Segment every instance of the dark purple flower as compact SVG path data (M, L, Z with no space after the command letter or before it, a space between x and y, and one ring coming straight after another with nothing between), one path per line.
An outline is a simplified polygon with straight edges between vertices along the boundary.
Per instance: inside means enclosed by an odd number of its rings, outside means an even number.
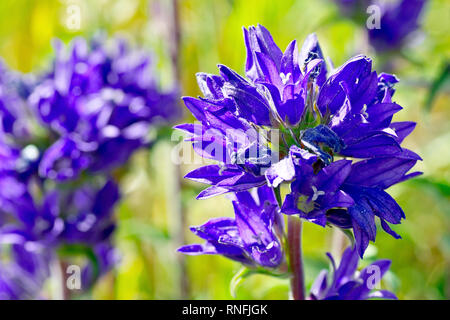
M0 131L1 135L0 140L23 140L30 137L30 116L27 111L26 106L26 100L23 95L26 95L23 88L26 86L27 77L13 72L7 69L6 65L0 60Z
M62 181L64 180L73 179L79 175L81 171L88 167L90 160L87 154L80 151L75 141L69 138L62 138L56 142L46 150L39 165L39 176Z
M22 235L16 234L7 234L0 231L0 254L2 258L0 262L0 300L11 300L34 299L39 298L42 287L49 274L49 265L50 253L44 248L36 246L29 242L26 234Z
M399 0L393 4L386 4L382 9L383 12L380 23L380 29L375 28L368 30L370 44L379 52L398 49L403 46L410 35L412 33L418 29L420 25L419 20L427 0Z
M2 204L1 217L5 214L15 217L16 221L9 219L0 224L0 249L11 243L15 246L22 245L20 260L15 256L11 257L11 263L7 266L0 265L0 297L4 290L11 291L4 296L9 299L29 299L38 297L43 284L48 276L48 272L42 274L54 258L54 252L58 249L69 248L73 245L80 253L84 253L87 262L82 274L82 280L83 290L87 290L97 279L111 269L118 261L118 257L111 243L115 224L113 216L113 209L119 198L118 188L116 184L109 180L104 185L97 189L91 184L76 189L48 191L42 203L36 203L27 188L27 184L21 184L17 181L11 180L4 181L1 177L0 184L7 183L10 192L0 194L0 204ZM41 263L28 273L21 269L19 263L32 268L37 261ZM22 289L17 294L12 291ZM35 287L31 285L39 280ZM16 282L20 287L14 287Z
M26 250L33 248L32 254L23 254L21 258L12 255L10 266L0 266L0 296L7 298L37 297L47 276L40 278L36 287L30 288L21 283L36 281L36 276L30 272L13 274L7 270L20 270L19 263L43 258L48 266L62 251L71 255L75 251L85 258L82 274L83 289L88 289L104 274L118 262L112 239L115 228L114 209L120 197L118 186L110 177L111 171L125 164L135 151L151 145L150 130L174 120L180 115L177 104L177 89L164 92L159 87L150 56L143 51L129 48L124 40L110 42L95 38L88 44L84 39L75 39L67 48L60 42L55 43L55 57L51 71L33 81L32 77L12 74L0 65L0 239L22 239ZM21 123L26 123L26 128L33 126L35 121L41 124L31 133L23 129ZM14 293L16 289L24 289L20 292ZM19 282L16 276L23 277Z
M60 139L44 153L40 170L41 177L60 181L76 179L81 172L85 170L92 172L107 172L125 163L135 150L149 145L149 131L151 126L157 126L175 120L179 115L176 99L176 90L162 93L154 76L153 65L149 56L142 51L130 49L124 41L114 41L111 49L106 41L94 40L90 45L83 39L75 39L67 49L58 41L55 46L56 55L51 72L45 76L31 94L28 100L42 122L53 135Z
M98 256L96 266L100 268L99 272L90 276L89 286L100 276L112 267L116 261L102 249L104 244L111 242L111 237L115 227L113 215L113 209L119 198L118 186L110 180L96 188L92 182L75 189L71 188L45 187L40 181L35 179L37 168L31 160L36 150L19 150L8 145L0 143L0 155L3 161L0 171L0 250L6 249L7 245L13 245L13 249L9 264L0 264L0 297L7 299L27 299L38 298L43 285L48 276L48 266L54 258L55 249L73 245L86 247L88 262L94 256ZM36 193L37 189L43 192L42 198ZM91 246L94 254L88 254ZM23 270L26 267L35 269L29 270Z
M393 158L391 157L372 159L361 161L352 165L351 172L342 186L342 190L352 197L355 203L352 207L348 208L346 213L342 212L339 214L341 219L350 219L358 251L361 257L368 245L369 241L375 241L376 232L375 217L379 218L384 231L388 233L397 239L402 238L390 228L389 224L399 224L405 216L404 212L397 203L385 190L391 186L409 179L421 174L421 172L407 173L417 163L417 155L406 149L403 154ZM330 224L337 217L335 212L329 219ZM341 227L347 228L350 226L342 226Z
M315 175L311 166L309 172L305 172L294 181L291 185L291 193L287 195L282 208L282 212L286 214L298 214L299 216L312 221L324 227L327 221L326 214L327 210L334 208L348 208L354 206L354 200L346 193L339 189L351 171L351 161L347 160L339 160L322 169Z
M248 265L275 268L279 266L283 260L283 251L281 243L275 233L275 229L280 225L279 209L272 190L267 187L258 188L257 195L253 195L249 192L239 192L235 194L235 199L233 202L235 213L235 218L215 218L200 226L195 227L191 227L191 231L198 236L207 241L203 244L197 244L184 246L178 249L178 251L190 255L209 254L219 254Z
M356 56L326 78L327 71L320 47L315 36L309 36L299 57L306 57L304 61L298 61L295 43L291 44L283 55L275 44L264 26L244 30L248 54L246 68L249 81L223 65L219 66L220 76L200 74L197 80L206 98L195 99L189 97L183 98L187 107L202 125L180 125L175 128L188 132L196 152L203 156L223 163L212 181L197 170L193 177L189 174L187 178L202 179L222 190L235 191L260 185L266 169L273 173L277 155L273 146L278 145L281 157L288 154L291 146L295 145L316 154L326 164L332 162L334 155L358 158L372 158L398 155L402 153L401 142L394 129L390 127L392 116L402 108L391 100L394 91L392 87L396 80L394 76L372 72L371 60L364 56ZM242 177L229 180L227 173L236 170L242 171ZM271 141L274 130L279 130L280 140ZM211 174L211 170L206 170L204 174ZM222 177L228 180L224 184Z
M205 158L220 162L199 168L187 174L186 178L212 186L198 194L200 199L230 192L240 192L265 185L276 189L282 183L289 183L291 189L282 206L282 213L297 214L320 225L333 224L339 227L353 229L361 257L370 240L375 241L375 215L381 219L383 229L398 239L387 223L398 224L404 215L398 205L384 190L390 186L415 176L420 173L406 174L420 158L417 154L401 147L401 143L414 129L415 124L411 122L392 122L393 116L403 108L392 100L398 80L395 75L374 72L371 59L362 55L355 56L340 67L329 72L316 36L310 34L298 54L296 42L291 42L284 53L277 47L270 34L263 26L259 26L243 30L247 50L246 79L224 65L219 65L219 75L198 74L197 79L204 96L200 98L184 97L184 103L200 123L179 125L175 128L187 133L195 151Z
M60 207L65 208L64 215L64 229L60 237L61 242L72 244L79 243L93 245L104 242L110 239L115 227L113 216L113 209L119 199L119 192L118 187L111 179L98 189L90 185L86 185L68 193L62 193L60 196Z
M333 258L329 253L327 255L331 262L333 270L331 275L327 270L322 270L316 279L310 291L310 300L365 300L373 298L398 299L392 292L385 290L380 290L374 291L383 276L389 269L391 262L388 260L379 260L371 264L357 273L359 258L356 250L349 247L344 252L338 268Z
M425 6L427 0L399 0L388 2L384 1L366 0L334 0L338 5L341 14L354 20L359 24L366 26L370 14L375 13L367 9L372 5L377 6L381 15L379 28L375 28L367 29L369 44L378 52L383 52L401 49L407 42L412 33L418 30L420 26L420 18Z

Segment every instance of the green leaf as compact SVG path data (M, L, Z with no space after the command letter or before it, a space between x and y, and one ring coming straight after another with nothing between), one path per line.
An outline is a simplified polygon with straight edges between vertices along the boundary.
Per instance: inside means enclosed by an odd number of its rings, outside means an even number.
M130 219L122 220L120 225L119 230L121 237L126 238L134 237L152 243L167 243L170 239L170 235L165 231L159 229L149 224L144 222L137 219L132 218Z
M345 229L339 228L341 232L342 231L345 234L350 241L352 246L356 245L355 244L355 241L353 233L349 230L351 229Z
M426 111L430 112L432 108L433 104L440 90L446 85L450 84L450 63L447 62L439 75L435 80L432 85L428 94L424 107Z
M450 197L450 186L449 184L445 182L435 181L427 177L423 177L425 178L417 178L413 180L411 180L412 183L436 190L438 192L443 196L447 198L448 197Z
M252 275L258 274L267 275L272 277L281 278L286 278L290 277L290 273L281 273L273 272L269 270L262 268L260 268L250 269L246 267L242 267L235 275L232 279L230 283L230 293L234 299L235 297L236 299L236 292L238 287L244 280Z
M236 292L238 287L242 282L242 281L253 273L252 270L245 267L243 267L235 274L230 283L230 293L233 298L236 298Z

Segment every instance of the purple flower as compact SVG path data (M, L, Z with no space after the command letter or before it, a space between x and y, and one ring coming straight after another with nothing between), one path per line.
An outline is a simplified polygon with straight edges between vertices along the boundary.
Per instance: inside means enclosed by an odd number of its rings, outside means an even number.
M397 299L394 294L386 290L382 290L372 291L376 288L384 274L388 271L391 263L389 260L379 260L371 264L357 273L359 258L356 250L349 247L344 252L340 263L337 269L333 257L328 253L327 255L331 262L333 270L331 275L327 270L322 270L316 279L310 291L310 300L365 300L373 298Z
M25 232L28 236L28 241L51 247L55 247L67 244L75 244L94 245L109 240L115 228L113 210L119 199L119 192L118 187L112 180L108 180L98 187L93 183L82 185L76 189L60 190L48 190L42 202L38 202L33 199L32 194L25 183L18 190L7 199L3 193L0 199L5 206L3 212L14 215L20 224L12 224L8 223L3 226L3 231L9 234L21 234ZM15 187L13 179L5 182ZM19 182L15 181L16 185L19 186Z
M87 263L83 271L83 290L88 289L95 281L99 277L111 269L117 262L118 256L111 244L112 236L115 226L113 215L113 209L119 199L118 186L110 180L98 188L94 188L92 184L83 186L74 190L58 190L48 191L42 203L37 203L32 197L31 192L27 189L27 185L10 179L4 182L1 177L0 184L7 183L10 191L7 195L4 191L0 196L0 203L3 204L1 214L9 214L16 218L15 223L8 219L0 224L0 249L11 242L15 245L20 244L25 247L20 263L31 264L42 260L41 270L34 270L39 276L29 273L23 273L21 281L32 282L38 279L40 284L40 288L22 288L23 292L17 298L37 298L42 286L48 275L39 274L46 270L56 250L74 246L79 252L84 254ZM5 272L5 277L17 277L13 272L22 272L17 265L8 268ZM11 281L19 281L5 278L0 280L0 288L2 280L8 282L9 287ZM7 298L15 298L16 296L11 295Z
M382 9L383 12L380 23L380 29L375 28L368 30L369 40L372 46L379 52L398 49L404 44L412 32L416 31L419 27L419 19L427 1L428 0L399 0L393 4L387 4Z
M64 229L60 237L61 241L69 244L78 243L93 245L107 241L110 239L115 227L113 216L113 210L120 197L118 187L112 180L107 180L101 188L96 188L91 185L85 185L71 192L60 195L60 207L65 208L64 217L65 224Z
M299 216L312 221L320 225L325 226L327 219L326 214L329 209L336 208L348 208L354 206L354 201L351 196L339 189L351 171L351 161L347 160L339 160L322 169L315 175L311 166L309 172L303 172L303 175L291 184L291 193L287 195L282 208L282 212L286 214L298 214Z
M87 289L100 276L110 269L118 261L102 249L110 242L115 226L113 215L113 210L119 198L119 193L117 185L109 179L102 185L95 187L93 182L83 185L77 189L71 188L56 188L44 187L32 176L36 174L37 167L31 163L34 173L29 174L30 166L26 154L32 151L20 151L5 144L0 144L0 153L3 160L0 174L0 250L6 249L7 245L13 245L14 250L8 265L0 265L1 274L0 279L0 297L7 299L30 299L39 297L43 285L48 276L48 265L54 258L55 250L69 246L81 246L85 248L86 258L90 262L86 266L86 271L92 262L93 256L97 261L94 266L101 269L89 273L89 280L83 288ZM36 193L36 187L44 193L40 201ZM35 268L31 270L23 270L24 267Z
M28 90L24 88L29 80L25 75L20 75L8 70L3 61L0 61L0 131L1 135L0 140L22 140L30 137L30 120L26 108L26 102L23 96L27 94L21 91Z
M37 247L28 241L27 236L19 235L5 234L0 231L0 253L3 259L0 262L0 300L10 300L33 299L40 297L41 288L49 275L49 267L48 263L50 256L49 252L43 248ZM10 250L5 250L8 246Z
M0 66L0 243L0 251L12 238L26 249L21 256L12 255L9 266L0 265L0 296L7 298L37 298L48 274L37 278L33 272L20 272L21 265L42 258L47 267L62 252L68 252L70 257L75 251L85 259L82 275L83 289L88 289L104 274L117 263L118 256L114 247L112 238L116 227L114 211L120 197L119 188L110 177L111 171L125 164L136 150L150 146L152 142L149 132L177 118L180 114L176 101L178 90L162 91L156 78L151 59L145 52L129 48L123 40L109 42L95 38L88 44L84 39L75 39L67 48L60 42L55 43L55 57L51 70L34 81L31 77L13 74ZM35 287L27 286L25 282L36 283ZM28 127L39 128L31 131ZM41 126L33 126L36 121Z
M335 0L342 14L353 19L360 24L366 26L367 20L369 16L367 8L373 4L379 8L381 15L379 28L375 28L367 29L369 42L377 52L383 52L401 49L407 41L410 35L420 27L420 18L425 6L427 0L398 0L391 2L383 2L371 0Z
M188 132L196 152L207 158L214 159L224 163L211 180L212 167L186 176L190 179L201 180L229 191L238 191L261 185L265 171L273 172L274 168L270 168L276 158L272 146L279 144L280 156L287 155L291 146L295 145L316 154L324 164L329 164L335 155L357 158L370 158L400 155L403 151L394 128L390 127L392 116L402 108L391 100L394 91L392 87L397 80L392 75L378 74L372 70L370 58L362 56L356 56L326 78L326 68L316 36L309 36L302 50L310 50L299 54L307 59L299 62L295 42L291 43L283 55L263 26L244 31L248 54L246 68L249 81L223 65L219 66L220 76L200 74L197 79L205 97L200 99L184 98L185 104L201 124L176 126L176 128ZM279 129L280 141L272 141L272 133Z
M394 199L384 190L395 184L402 182L421 174L421 172L407 173L417 162L416 154L406 150L402 155L394 158L388 157L384 158L372 159L358 162L352 165L352 170L342 186L342 190L352 197L355 205L349 208L346 213L340 212L329 213L328 220L331 224L338 214L340 220L350 218L351 224L356 241L356 245L361 258L370 241L375 241L376 232L375 217L379 218L384 231L388 233L397 239L402 238L391 229L388 223L395 224L399 224L405 216L404 212ZM340 227L348 228L348 224Z
M281 183L290 184L290 192L283 203L282 213L295 214L323 226L330 224L343 228L353 228L359 253L363 255L369 240L375 241L375 216L379 217L384 230L398 239L387 223L398 224L404 215L398 205L384 190L390 186L416 176L421 173L406 174L420 158L417 154L401 147L401 142L414 130L415 122L392 122L393 116L403 108L393 101L394 85L398 80L395 75L374 72L371 59L361 55L353 57L340 67L330 72L324 60L322 51L315 35L309 35L298 54L296 42L292 40L284 53L278 48L270 34L262 25L243 30L247 50L246 79L224 65L219 65L219 75L198 74L197 79L204 98L184 97L184 103L200 123L179 125L175 128L187 133L195 151L205 158L215 160L220 163L199 168L187 174L186 178L212 186L198 194L200 199L230 192L240 192L265 185L277 189ZM336 161L337 156L346 159Z
M105 41L94 40L90 45L82 38L74 40L67 49L58 41L55 46L56 55L51 72L42 78L41 82L34 90L28 100L31 106L38 115L40 121L58 140L44 153L40 173L42 177L62 181L76 179L82 171L99 172L108 172L126 162L135 150L149 145L149 131L151 126L157 126L174 120L180 115L176 101L176 90L167 93L160 90L154 75L153 67L150 57L140 50L131 50L124 41L115 41L111 50Z
M200 226L195 227L191 227L191 231L198 236L207 241L203 244L197 244L184 246L178 249L178 251L190 255L209 254L219 254L247 265L274 268L278 267L283 260L283 251L282 246L275 232L281 222L279 215L279 209L272 190L267 187L262 187L257 189L257 195L253 195L249 192L239 192L235 194L235 199L233 203L235 214L235 218L218 218L212 219Z
M80 174L80 172L88 167L90 159L86 154L81 152L74 140L67 138L63 138L56 142L46 150L39 165L39 176L51 179L63 181L63 180L72 179Z

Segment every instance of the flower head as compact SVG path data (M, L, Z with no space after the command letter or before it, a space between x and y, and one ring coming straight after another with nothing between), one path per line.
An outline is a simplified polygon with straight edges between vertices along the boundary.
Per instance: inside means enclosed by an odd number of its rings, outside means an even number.
M90 44L81 38L73 41L69 47L64 47L62 43L56 42L55 47L56 55L52 70L45 76L29 97L29 102L40 120L54 136L59 138L43 155L40 173L43 177L63 181L76 179L83 170L94 172L107 172L125 163L135 150L150 145L149 134L150 127L176 119L179 115L176 99L176 91L166 92L161 91L155 78L151 58L142 51L130 49L124 41L116 40L111 49L107 42L94 39Z
M216 160L220 164L201 167L187 174L185 178L212 185L198 195L201 199L229 192L240 192L265 185L276 189L281 183L290 184L291 192L287 196L282 207L282 213L296 214L321 225L333 224L342 228L352 228L355 234L359 255L363 255L369 240L375 241L374 216L380 217L384 230L398 238L387 223L397 224L405 216L398 205L384 190L394 184L411 178L421 173L406 174L420 158L417 154L400 146L404 138L411 133L415 125L411 122L392 122L393 116L403 108L393 101L394 86L398 79L393 75L373 71L371 58L361 55L355 56L334 71L327 67L316 35L310 35L298 53L296 41L290 43L284 53L278 48L269 32L262 25L243 30L247 50L246 79L224 65L219 65L219 75L198 74L197 79L204 96L197 99L185 96L184 103L200 123L179 125L175 128L187 132L196 152L206 158Z
M310 295L310 300L365 300L373 298L397 299L394 294L386 290L373 291L377 286L383 276L389 269L391 262L388 260L379 260L371 264L357 273L359 258L356 250L348 247L343 254L339 267L337 267L333 258L329 253L327 255L331 262L333 270L331 275L327 270L322 270L311 288Z

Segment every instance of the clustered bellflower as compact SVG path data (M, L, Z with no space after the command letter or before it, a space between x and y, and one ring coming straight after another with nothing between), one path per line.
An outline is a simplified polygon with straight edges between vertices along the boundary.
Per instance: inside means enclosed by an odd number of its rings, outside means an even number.
M0 78L0 246L2 257L0 261L0 299L42 298L42 286L49 275L53 262L58 258L75 253L85 257L82 267L82 290L90 288L100 276L107 272L118 262L119 256L113 244L115 226L114 209L120 199L120 191L115 178L115 170L123 166L136 150L149 147L152 142L149 138L150 129L174 120L179 114L177 107L177 90L162 92L156 79L151 57L143 51L130 47L126 41L117 39L110 41L98 38L88 41L78 38L65 47L59 40L55 44L55 56L50 71L35 77L15 74L2 66Z
M207 241L205 245L184 247L179 250L189 254L218 253L245 263L254 263L273 268L280 266L284 259L276 258L277 264L264 263L253 255L247 239L249 225L253 233L261 233L260 244L267 248L257 251L268 255L266 260L274 257L273 237L270 232L274 225L272 220L263 219L267 214L265 210L252 205L240 195L254 188L270 188L279 194L281 185L288 185L290 190L284 199L279 199L280 213L298 216L322 226L334 226L353 231L357 253L362 258L370 240L375 242L376 230L375 218L380 219L382 229L396 238L401 237L391 229L390 224L399 224L405 216L399 205L385 190L391 186L416 176L419 172L408 173L420 158L417 154L401 146L402 141L414 130L415 122L393 122L393 116L403 108L393 101L397 79L394 75L375 72L371 59L363 55L355 56L335 70L327 65L315 34L308 36L299 52L295 39L288 45L284 53L278 47L267 29L260 25L243 30L247 54L245 77L223 65L219 65L219 75L199 73L196 77L204 97L186 97L182 100L199 122L175 126L187 133L195 151L203 157L219 163L201 167L187 174L186 178L211 186L198 195L199 200L226 193L235 194L238 200L234 202L236 217L213 220L200 227L194 227L191 231ZM258 203L272 202L272 194L265 192L270 197L265 200L260 197ZM238 255L230 255L230 249L237 250ZM248 211L247 216L241 213L246 206ZM248 224L239 222L245 216Z
M149 56L138 50L130 50L126 42L119 40L113 43L113 47L108 50L102 42L94 40L90 45L82 38L74 40L68 50L60 42L56 42L56 56L52 72L35 88L29 99L30 104L37 114L41 123L58 138L45 152L39 168L40 175L61 181L77 178L82 171L97 172L106 172L125 163L133 152L139 148L149 144L148 137L149 127L155 123L175 119L179 114L174 102L174 92L160 92L153 76L153 65Z

